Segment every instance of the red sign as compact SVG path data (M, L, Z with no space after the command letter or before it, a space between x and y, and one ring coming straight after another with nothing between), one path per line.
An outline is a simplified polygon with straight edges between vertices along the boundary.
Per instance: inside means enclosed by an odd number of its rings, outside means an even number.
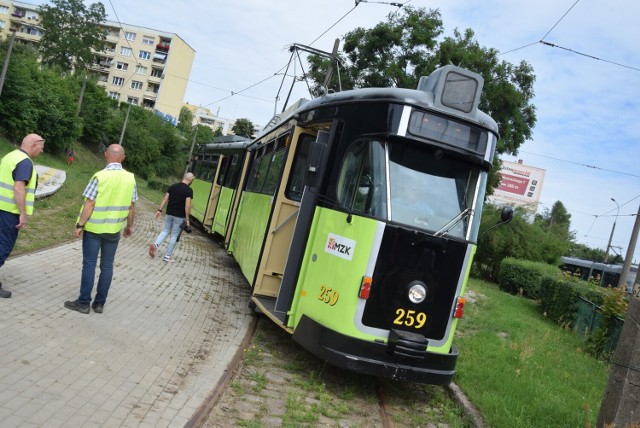
M520 195L524 195L528 188L530 180L525 178L519 177L512 175L501 173L501 182L497 190L503 191L509 193L514 193Z

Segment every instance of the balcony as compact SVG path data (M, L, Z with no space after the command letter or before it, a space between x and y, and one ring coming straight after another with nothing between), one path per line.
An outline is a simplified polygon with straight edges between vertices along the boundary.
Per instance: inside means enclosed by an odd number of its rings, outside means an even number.
M168 52L170 47L170 44L165 42L161 42L156 45L156 51L164 52Z

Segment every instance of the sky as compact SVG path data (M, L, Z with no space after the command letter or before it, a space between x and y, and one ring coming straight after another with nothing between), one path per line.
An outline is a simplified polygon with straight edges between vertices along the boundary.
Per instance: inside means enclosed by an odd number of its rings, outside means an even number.
M537 121L531 140L522 145L517 156L503 156L504 160L515 161L546 170L539 210L549 209L560 200L571 214L571 228L578 242L605 250L615 222L611 246L624 257L630 244L633 226L640 204L640 97L640 58L640 26L636 23L640 12L640 3L627 0L532 0L399 0L406 6L440 9L445 36L452 36L454 29L473 29L479 45L500 51L500 59L515 64L525 61L533 67L536 76L534 104L537 110ZM275 112L281 111L292 81L282 75L291 55L288 48L294 42L330 52L335 39L358 27L371 28L399 9L388 2L341 0L237 0L233 1L103 0L109 20L179 34L196 52L184 102L206 107L221 117L229 119L247 118L257 125L265 125ZM297 83L292 90L290 103L302 97L310 98L304 83ZM640 262L640 244L635 247L634 263ZM289 75L303 73L299 65L289 69Z

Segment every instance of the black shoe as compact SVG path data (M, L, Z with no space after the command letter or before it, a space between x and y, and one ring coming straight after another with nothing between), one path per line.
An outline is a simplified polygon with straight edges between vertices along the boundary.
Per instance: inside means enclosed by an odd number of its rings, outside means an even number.
M2 289L2 282L0 282L0 298L10 298L12 295L11 291L6 290Z
M105 304L93 302L91 306L95 313L103 313L103 309L104 305Z
M72 310L77 311L84 314L89 314L90 310L90 308L89 304L84 304L84 305L80 303L76 300L77 301L65 301L64 306L69 309Z

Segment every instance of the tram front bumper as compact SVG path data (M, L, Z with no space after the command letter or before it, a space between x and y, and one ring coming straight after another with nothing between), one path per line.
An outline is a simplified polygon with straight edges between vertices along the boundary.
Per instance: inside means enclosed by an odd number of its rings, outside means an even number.
M303 315L293 334L293 339L303 347L316 356L333 365L350 371L398 380L439 385L445 385L450 383L455 372L455 365L459 354L454 345L448 354L440 354L427 351L421 359L403 357L389 353L389 347L384 343L378 343L362 340L347 336L325 327L308 317Z

